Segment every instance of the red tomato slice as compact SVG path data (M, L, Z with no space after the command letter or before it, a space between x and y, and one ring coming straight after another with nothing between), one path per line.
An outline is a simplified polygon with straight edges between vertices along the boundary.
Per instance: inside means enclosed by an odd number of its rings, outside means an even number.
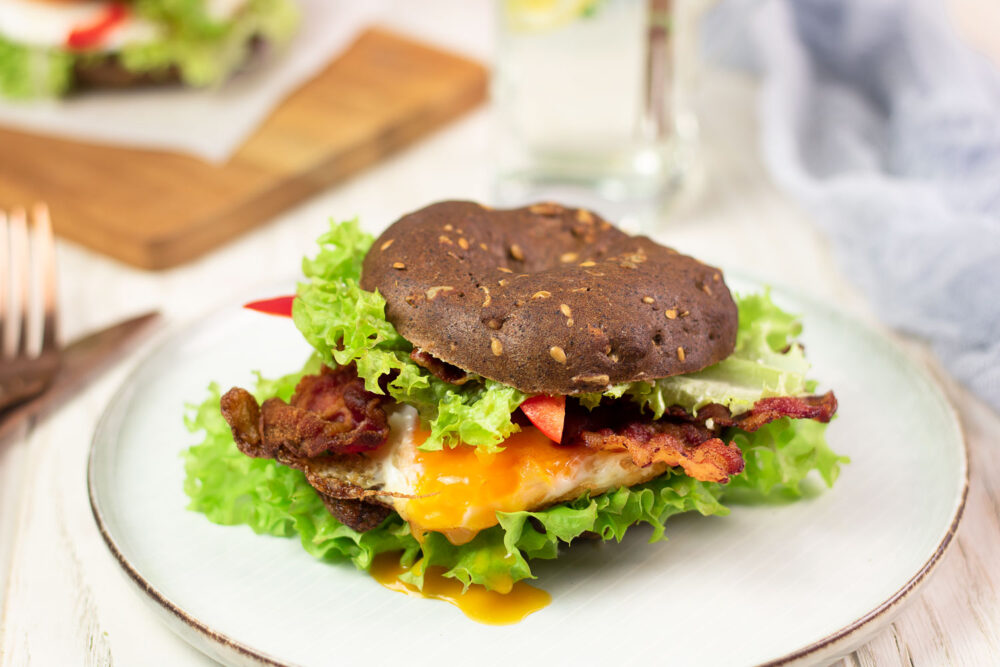
M295 296L283 296L274 298L256 301L244 304L244 308L268 314L279 316L288 317L292 317L292 304Z
M553 396L539 395L527 399L519 406L526 417L545 435L553 441L557 443L561 442L566 412L566 396Z
M109 5L103 13L90 25L74 28L68 36L66 43L67 48L71 50L85 50L100 46L112 30L126 19L129 10L123 3L117 2Z

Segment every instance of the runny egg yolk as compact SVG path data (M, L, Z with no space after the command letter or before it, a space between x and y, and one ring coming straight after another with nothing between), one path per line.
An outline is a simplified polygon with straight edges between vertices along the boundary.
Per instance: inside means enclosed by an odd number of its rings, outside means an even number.
M505 441L501 452L485 453L474 447L461 446L434 451L422 451L417 448L430 434L418 428L414 431L412 455L414 467L420 473L415 485L415 493L418 497L407 502L401 512L410 523L417 535L427 531L442 532L453 544L462 544L471 540L479 531L497 524L496 512L518 511L531 508L552 495L552 490L562 481L573 478L581 467L599 454L585 447L565 447L554 443L533 426L528 426Z
M524 582L516 582L505 592L487 590L482 586L473 584L463 591L463 585L456 579L443 577L442 567L431 567L424 574L424 584L422 590L400 580L399 576L408 570L400 565L399 553L383 553L376 557L371 567L371 574L381 585L391 590L413 596L445 601L457 607L469 618L480 623L495 625L505 625L520 622L528 615L545 607L551 602L551 595ZM422 567L419 562L413 568Z

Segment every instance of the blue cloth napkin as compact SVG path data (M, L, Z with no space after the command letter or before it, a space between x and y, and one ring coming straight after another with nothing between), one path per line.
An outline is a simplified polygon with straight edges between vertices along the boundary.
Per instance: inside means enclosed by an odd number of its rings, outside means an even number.
M707 54L756 71L762 78L760 113L763 158L779 186L802 203L830 237L843 270L866 292L887 324L928 340L949 370L1000 411L1000 71L961 41L950 24L943 3L932 0L731 0L718 6L703 26Z

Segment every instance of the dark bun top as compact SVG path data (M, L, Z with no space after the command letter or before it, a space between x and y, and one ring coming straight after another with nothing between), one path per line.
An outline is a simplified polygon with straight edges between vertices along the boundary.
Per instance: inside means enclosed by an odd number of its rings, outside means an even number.
M599 391L611 384L651 379L696 371L726 358L735 346L738 311L719 271L643 237L631 237L589 211L547 203L511 210L492 210L472 202L451 201L434 204L399 219L376 240L364 261L361 285L365 290L378 290L387 300L386 316L403 337L439 359L528 393L565 394Z

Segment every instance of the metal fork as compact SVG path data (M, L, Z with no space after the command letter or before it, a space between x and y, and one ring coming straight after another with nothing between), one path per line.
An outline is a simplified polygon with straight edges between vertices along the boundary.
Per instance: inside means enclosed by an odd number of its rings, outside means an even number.
M43 203L32 207L30 222L24 208L16 208L7 213L0 209L0 411L37 395L48 387L59 368L61 355L57 339L56 273L53 233L48 209Z

